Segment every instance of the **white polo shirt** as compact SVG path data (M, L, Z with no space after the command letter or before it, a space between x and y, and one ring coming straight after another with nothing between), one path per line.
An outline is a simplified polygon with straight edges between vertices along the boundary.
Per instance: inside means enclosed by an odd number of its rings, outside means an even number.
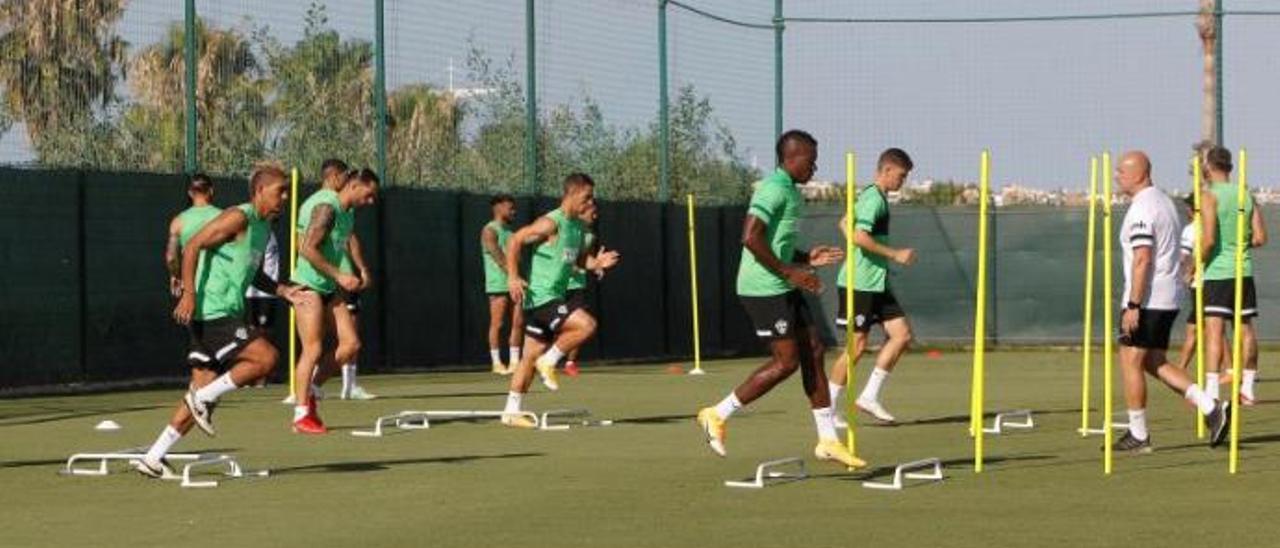
M1143 309L1160 310L1177 310L1180 290L1179 273L1180 256L1179 243L1182 227L1174 201L1153 185L1138 192L1133 198L1123 220L1120 232L1120 242L1123 252L1123 262L1125 282L1122 304L1129 302L1132 283L1134 250L1141 247L1152 247L1153 264L1149 273L1147 296L1140 304Z
M1194 256L1196 222L1186 223L1182 231L1180 247L1181 257L1185 258ZM1197 285L1197 281L1192 279L1188 287L1191 289L1195 289Z
M262 267L266 275L274 281L279 281L279 253L277 241L273 231L269 233L269 238L263 256ZM246 296L252 298L274 298L274 294L261 291L251 284L246 292Z

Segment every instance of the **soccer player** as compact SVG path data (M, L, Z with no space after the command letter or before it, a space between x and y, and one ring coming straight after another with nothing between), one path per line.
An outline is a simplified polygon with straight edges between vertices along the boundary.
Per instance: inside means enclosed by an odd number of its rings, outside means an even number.
M742 231L743 248L737 279L737 292L758 336L768 343L772 357L718 404L701 409L697 416L697 422L713 452L725 456L726 421L733 413L762 396L799 369L817 428L819 442L813 452L819 460L834 460L851 467L861 467L867 464L853 455L838 440L832 414L823 361L825 349L801 290L820 294L822 287L812 268L835 264L843 258L843 252L832 246L818 246L807 252L796 249L800 220L803 216L804 200L797 186L808 183L815 171L818 152L817 141L805 131L791 130L780 136L775 146L779 168L758 184L751 199Z
M522 308L513 304L509 291L506 270L505 250L512 234L511 226L516 214L515 198L508 194L499 194L490 200L492 220L483 227L480 234L485 278L485 289L489 306L488 341L492 372L501 375L511 374L520 362L520 353L523 342L524 321ZM500 347L501 329L510 312L510 331L508 340L509 366L503 364Z
M182 251L196 233L220 213L221 209L213 205L214 184L208 176L202 173L197 173L191 178L187 192L191 205L172 219L169 226L164 256L170 280L168 289L174 298L180 298L182 293L181 276ZM192 383L201 386L212 381L216 375L213 371L202 366L191 368Z
M352 323L352 332L358 335L361 294L370 287L373 278L364 258L358 235L353 230L348 240L347 249L340 262L339 269L344 273L358 275L361 283L357 291L344 291L345 305L350 315ZM342 384L340 396L344 400L376 400L377 396L365 390L357 381L358 365L356 360L359 352L351 355L350 361L341 366ZM317 384L322 384L330 375L325 371L320 371L317 377ZM357 175L352 172L349 177L353 178Z
M297 329L303 347L297 361L293 426L295 433L322 434L328 432L318 414L311 380L314 373L320 384L342 364L351 363L358 352L360 343L350 311L346 307L346 293L359 291L365 282L361 278L341 270L341 262L348 249L348 241L354 227L355 208L372 204L378 191L379 179L371 170L363 169L349 179L339 192L323 187L302 204L296 229L301 237L297 268L291 280L302 287L295 306ZM336 335L336 345L329 345L325 335Z
M192 237L182 251L181 268L181 295L173 314L176 321L187 326L191 339L189 361L193 368L226 370L212 382L189 388L170 421L142 459L133 464L140 473L157 478L174 475L164 457L174 444L195 425L210 436L215 435L210 409L223 395L269 374L277 362L278 352L260 333L244 322L246 288L252 283L292 301L297 291L290 286L271 282L261 271L261 262L272 220L276 218L289 197L284 171L275 165L259 165L250 177L251 201L222 212Z
M1166 353L1171 329L1178 312L1179 276L1179 235L1181 228L1176 207L1168 196L1152 184L1149 158L1139 150L1124 153L1116 169L1116 178L1120 191L1132 200L1123 220L1119 236L1122 248L1125 283L1122 299L1125 304L1119 332L1119 360L1121 364L1130 429L1113 446L1114 450L1146 453L1151 451L1151 438L1146 421L1147 396L1144 371L1158 378L1167 386L1182 395L1204 415L1211 433L1210 446L1217 447L1229 432L1230 403L1220 403L1194 383L1186 371L1167 362Z
M596 320L587 310L574 307L565 300L568 282L575 268L583 266L590 270L607 270L616 265L621 256L615 251L604 251L593 257L582 253L584 242L584 216L594 205L594 182L587 174L575 173L565 178L560 206L517 231L511 237L505 258L509 290L514 303L526 309L526 337L522 361L513 373L502 420L503 425L522 428L535 428L537 424L520 414L523 395L527 393L535 367L549 390L559 390L555 367L566 352L573 351L595 334ZM520 275L519 265L524 246L536 245L527 283Z
M853 241L855 247L854 322L853 360L857 360L865 350L871 327L880 323L887 339L876 358L876 366L855 403L856 407L882 424L894 424L895 418L879 402L879 392L912 340L912 330L904 311L896 299L888 280L888 266L891 261L901 265L911 265L916 259L915 249L889 247L888 242L890 220L887 193L900 190L913 166L913 162L906 152L897 148L889 148L881 154L877 163L875 183L863 189L857 197ZM847 353L841 352L834 366L828 386L833 414L839 427L847 427L840 412L841 395L847 383ZM846 267L842 266L837 278L838 300L837 326L847 326L846 296L847 292ZM846 230L848 219L842 219L839 226L843 234Z
M572 308L578 308L588 310L586 290L588 283L588 269L575 267L567 287L566 300ZM594 226L599 213L594 203L583 216L583 221L586 231L584 235L584 243L582 253L591 256L596 255L601 248L594 233ZM578 358L581 346L569 352L566 358L564 369L565 374L571 377L576 377L580 373ZM598 280L604 276L604 270L598 270L594 272Z
M1264 246L1267 238L1262 216L1251 195L1247 195L1244 204L1238 202L1238 188L1229 181L1233 167L1230 151L1221 147L1213 147L1205 152L1202 163L1208 191L1202 194L1202 218L1203 222L1202 251L1206 264L1204 268L1204 305L1207 373L1206 389L1216 397L1221 366L1231 360L1227 347L1226 324L1233 321L1235 309L1235 259L1237 235L1236 211L1242 210L1250 219L1244 235L1243 265L1242 326L1244 371L1241 380L1241 405L1252 405L1255 401L1255 384L1258 362L1257 340L1252 320L1258 316L1253 275L1252 248Z

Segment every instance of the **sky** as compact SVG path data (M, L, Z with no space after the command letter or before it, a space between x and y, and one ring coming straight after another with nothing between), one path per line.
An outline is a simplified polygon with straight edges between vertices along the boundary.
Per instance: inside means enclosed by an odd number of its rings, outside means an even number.
M1154 159L1156 184L1171 188L1187 186L1186 162L1200 131L1201 57L1192 17L1095 21L982 24L843 24L789 23L784 32L784 126L807 129L821 141L818 179L844 180L844 151L858 153L860 179L867 180L877 152L892 145L906 149L916 161L912 179L975 180L982 148L993 151L993 185L1016 183L1042 188L1084 188L1089 156L1102 150L1146 149ZM607 120L619 126L646 126L657 116L657 0L537 0L537 89L543 106L578 105L588 95L601 105ZM773 166L773 32L724 24L672 7L667 15L671 90L690 85L710 99L720 120L733 132L744 158L767 170ZM524 2L519 0L387 0L388 88L419 82L467 87L465 60L471 42L502 63L511 58L518 79L525 75ZM1280 75L1271 59L1280 17L1227 17L1224 46L1227 145L1250 147L1250 181L1256 185L1280 185L1280 131L1273 102ZM978 17L1192 10L1197 0L1005 0L891 1L785 0L785 15L815 17ZM264 26L286 45L301 37L307 1L198 0L197 12L219 26ZM135 49L161 39L168 24L182 20L181 3L170 0L131 0L119 30ZM329 24L346 37L373 40L372 1L329 1ZM769 24L773 0L682 0L688 4L737 20ZM31 159L20 125L0 139L0 164ZM1227 10L1280 10L1280 0L1226 0Z

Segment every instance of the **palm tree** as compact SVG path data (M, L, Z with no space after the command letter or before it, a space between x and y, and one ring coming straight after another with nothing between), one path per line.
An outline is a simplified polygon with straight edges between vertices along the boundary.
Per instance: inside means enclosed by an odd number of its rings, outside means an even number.
M1218 38L1215 13L1217 0L1199 0L1200 12L1197 18L1196 28L1202 44L1203 56L1203 87L1201 143L1196 147L1198 148L1221 143L1220 129L1217 124L1217 93L1218 85L1216 68L1218 63L1216 47Z
M198 19L196 23L197 49L196 76L196 97L198 153L202 170L223 173L243 172L261 155L268 119L265 97L267 86L259 63L247 39L235 29L216 29ZM132 143L127 149L145 155L134 160L150 170L173 171L180 169L185 146L185 109L174 107L184 103L186 95L185 28L180 22L171 26L166 40L147 47L131 59L129 84L138 103L127 110L120 126L125 140Z
M27 134L44 163L50 163L50 154L65 158L85 158L85 151L67 150L67 144L78 147L87 143L82 137L93 133L96 125L94 107L103 110L115 99L115 84L124 74L127 43L116 34L114 27L124 13L124 0L0 0L0 82L5 108L13 120L25 123ZM68 142L60 138L78 134L81 139Z
M416 183L428 186L437 186L454 182L454 170L450 169L456 160L461 146L459 131L462 113L455 96L447 91L438 90L424 84L413 84L398 89L389 94L388 103L389 131L388 142L388 167L393 180L412 184Z

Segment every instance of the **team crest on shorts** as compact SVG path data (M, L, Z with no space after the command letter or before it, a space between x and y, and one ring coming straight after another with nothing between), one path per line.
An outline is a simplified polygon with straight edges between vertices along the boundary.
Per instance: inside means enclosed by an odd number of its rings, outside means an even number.
M785 320L778 320L775 324L775 331L780 335L785 335L789 328L789 323Z
M567 305L562 304L558 306L557 311L558 314L563 315L567 314L568 310Z
M855 318L855 325L858 327L862 327L865 323L866 319L865 315L858 314Z
M235 338L243 340L248 338L248 330L243 327L238 327L235 333Z

